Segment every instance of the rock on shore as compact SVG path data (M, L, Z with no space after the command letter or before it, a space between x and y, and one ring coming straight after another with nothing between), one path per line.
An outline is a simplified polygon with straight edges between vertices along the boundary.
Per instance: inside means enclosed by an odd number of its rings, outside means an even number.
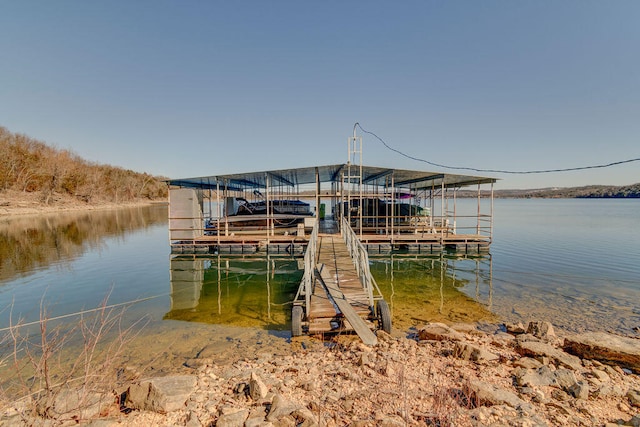
M639 340L631 338L618 336L600 332L591 332L572 336L565 338L564 349L568 352L587 359L594 359L620 365L634 371L635 373L640 374L640 347Z

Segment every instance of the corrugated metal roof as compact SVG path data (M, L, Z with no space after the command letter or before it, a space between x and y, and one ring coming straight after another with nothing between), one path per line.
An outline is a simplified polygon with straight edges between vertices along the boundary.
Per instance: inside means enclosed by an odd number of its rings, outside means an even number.
M241 190L251 188L266 188L268 179L271 186L285 185L294 187L299 185L312 184L316 182L316 169L319 175L320 182L340 182L343 173L348 176L348 164L343 164L334 165L242 173L178 179L171 179L167 181L170 185L176 186L196 188L215 189L218 185L222 188ZM362 166L362 179L364 184L371 185L391 185L391 176L395 187L409 187L417 189L423 188L440 187L444 181L444 187L457 187L497 182L496 178L461 175L436 172L407 170L367 166ZM359 166L351 165L351 176L359 174Z

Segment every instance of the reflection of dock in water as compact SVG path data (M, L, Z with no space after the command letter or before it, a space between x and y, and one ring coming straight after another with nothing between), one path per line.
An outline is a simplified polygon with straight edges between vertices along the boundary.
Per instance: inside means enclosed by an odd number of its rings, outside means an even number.
M280 330L287 329L289 305L302 274L298 267L298 261L290 257L265 256L261 257L234 257L185 255L172 257L170 261L171 291L171 309L163 318L168 319Z
M201 292L204 280L204 272L203 259L190 258L171 258L170 264L171 302L171 310L183 310L194 309L198 306Z
M394 322L402 329L407 329L418 324L437 321L446 323L486 321L496 321L496 316L492 313L493 287L492 258L490 254L480 254L468 255L456 253L443 253L427 255L421 254L404 253L376 257L372 257L371 270L387 300L393 314Z
M302 260L286 257L237 257L180 255L171 258L171 310L165 315L167 319L277 330L289 330L291 304L303 272ZM491 310L493 294L492 281L492 262L490 254L467 255L441 253L430 255L406 253L371 258L371 271L388 303L396 329L405 330L424 321L471 322L496 319Z

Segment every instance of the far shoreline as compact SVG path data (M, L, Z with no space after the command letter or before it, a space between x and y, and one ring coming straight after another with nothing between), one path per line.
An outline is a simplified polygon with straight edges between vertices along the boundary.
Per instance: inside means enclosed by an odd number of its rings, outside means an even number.
M18 217L42 215L70 212L90 211L139 207L163 205L168 207L168 202L165 198L156 200L144 199L123 202L99 201L94 203L84 202L74 198L66 196L56 195L53 202L49 204L45 204L38 200L39 196L37 193L11 192L0 192L0 220L4 220Z

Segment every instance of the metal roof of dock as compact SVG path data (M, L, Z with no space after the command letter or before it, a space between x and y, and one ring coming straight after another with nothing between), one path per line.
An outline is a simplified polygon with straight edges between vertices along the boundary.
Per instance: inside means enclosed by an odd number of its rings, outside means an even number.
M294 187L298 185L311 184L316 183L316 173L321 182L337 182L341 180L342 173L347 173L349 164L337 164L333 165L317 166L287 169L229 174L167 180L168 185L193 188L212 189L226 186L227 189L266 188L268 178L271 186L282 185ZM443 186L449 188L481 184L493 183L498 180L494 178L453 174L438 172L420 171L368 166L362 166L362 183L368 185L384 185L387 177L393 176L395 187L401 187L410 186L417 189ZM361 166L351 165L352 173Z

